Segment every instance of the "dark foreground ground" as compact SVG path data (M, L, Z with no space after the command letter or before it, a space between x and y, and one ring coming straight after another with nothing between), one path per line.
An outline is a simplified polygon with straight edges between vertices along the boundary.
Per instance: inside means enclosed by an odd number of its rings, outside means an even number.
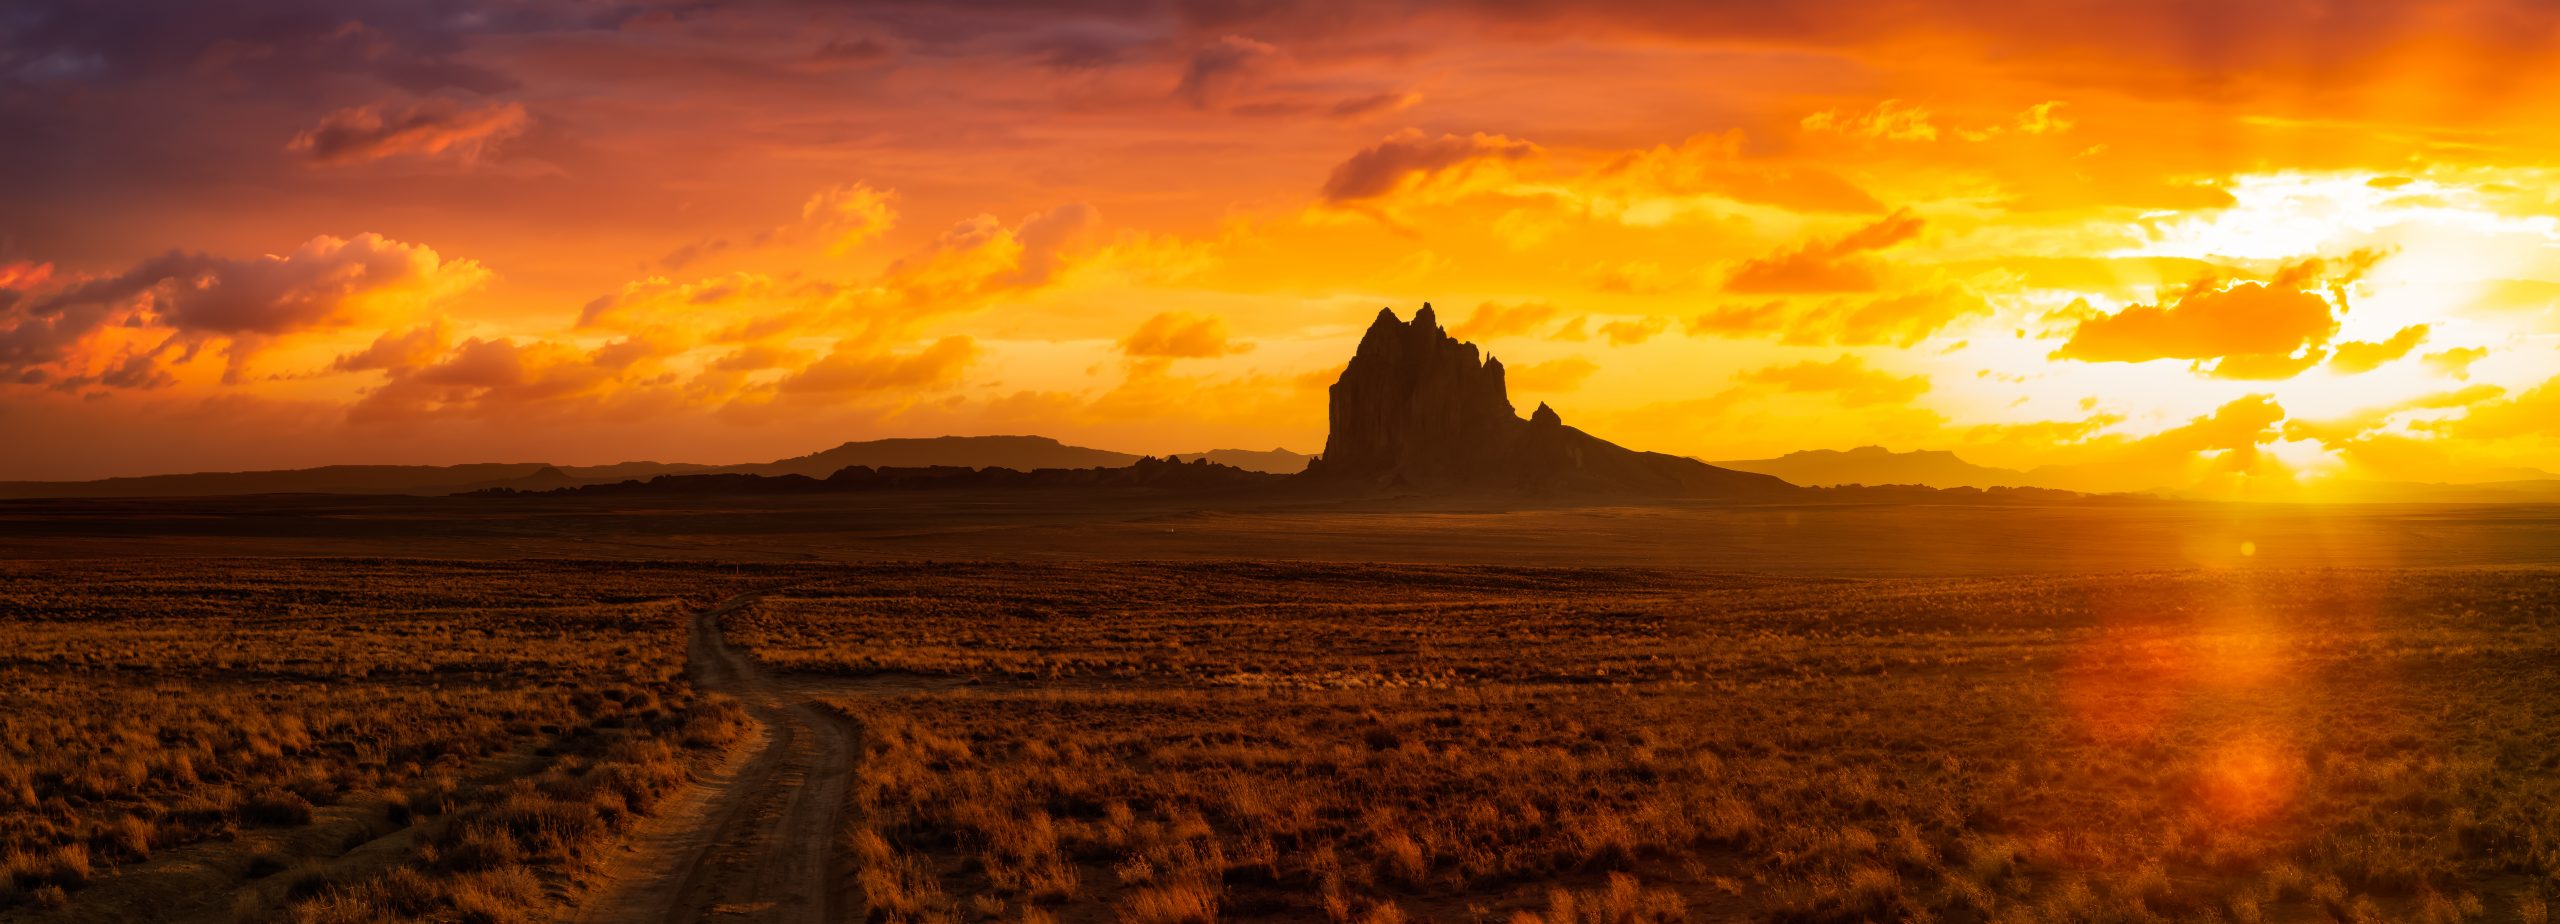
M1465 504L1281 504L1228 497L1121 493L942 491L776 497L573 498L551 497L432 498L270 497L0 502L0 557L25 559L145 556L373 556L484 559L562 558L775 561L1182 559L1640 566L1833 575L2077 573L2199 567L2433 567L2560 563L2560 506L2364 505L2331 507L2170 503L2097 503L2049 506L1787 505L1729 506L1702 504L1578 507Z
M1467 922L1599 924L1669 921L2545 921L2560 892L2560 582L2550 510L2489 508L1903 507L1181 512L1181 505L911 496L827 503L697 501L643 508L520 499L14 504L0 515L0 920L114 921Z

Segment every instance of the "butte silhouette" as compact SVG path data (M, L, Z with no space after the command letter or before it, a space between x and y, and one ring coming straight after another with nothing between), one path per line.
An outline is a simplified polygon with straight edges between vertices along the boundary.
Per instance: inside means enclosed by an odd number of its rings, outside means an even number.
M1324 485L1419 493L1508 493L1735 499L1779 498L1802 490L1775 477L1720 468L1690 458L1625 448L1563 423L1560 415L1543 403L1524 420L1509 401L1504 368L1498 360L1480 357L1476 346L1447 335L1427 302L1408 323L1383 308L1330 392L1328 440L1323 453L1299 478Z

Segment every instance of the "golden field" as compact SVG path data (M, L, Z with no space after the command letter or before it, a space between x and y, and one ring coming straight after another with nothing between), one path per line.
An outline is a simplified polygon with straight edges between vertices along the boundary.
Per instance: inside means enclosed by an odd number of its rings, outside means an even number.
M407 918L477 921L537 920L557 905L584 862L685 778L688 754L728 744L742 725L733 707L699 698L682 680L686 617L721 577L666 569L424 564L388 561L216 562L8 566L0 576L0 732L0 906L77 921L108 915L161 919L356 921Z
M2547 921L2560 877L2560 572L2532 569L2231 569L2033 577L1815 578L1643 569L1232 563L721 564L175 560L17 564L0 572L0 900L5 920L533 921L579 919L643 824L759 740L754 716L687 671L687 626L701 615L794 701L816 702L852 731L851 777L824 873L856 899L838 919L1167 923L1225 920L1580 922Z
M1878 581L1777 579L1628 571L1184 565L878 569L789 589L729 618L729 635L777 667L856 680L830 700L867 730L849 841L876 918L895 921L1321 919L1340 921L2545 921L2560 869L2560 658L2560 574L2538 571L2193 572L2096 577Z

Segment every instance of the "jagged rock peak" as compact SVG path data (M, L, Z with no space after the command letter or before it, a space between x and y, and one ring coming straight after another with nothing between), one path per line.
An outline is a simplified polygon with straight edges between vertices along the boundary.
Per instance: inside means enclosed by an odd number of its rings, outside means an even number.
M1398 319L1392 309L1382 309L1329 394L1331 429L1324 457L1328 470L1383 475L1437 467L1462 448L1477 449L1520 422L1508 399L1505 371L1499 362L1482 358L1474 345L1453 339L1440 327L1435 312L1427 303L1409 322Z
M1565 425L1554 409L1541 403L1531 419L1519 418L1508 398L1503 364L1445 332L1427 303L1407 322L1383 308L1329 392L1330 431L1324 452L1304 473L1313 481L1418 491L1465 490L1525 491L1530 493L1710 497L1776 496L1795 489L1770 476L1729 471L1684 458L1629 450Z

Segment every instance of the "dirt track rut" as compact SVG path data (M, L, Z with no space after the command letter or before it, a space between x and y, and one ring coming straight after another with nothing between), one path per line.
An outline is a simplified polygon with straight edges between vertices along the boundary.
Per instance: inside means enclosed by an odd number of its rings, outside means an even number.
M860 911L838 867L835 853L853 767L854 734L846 720L805 698L791 694L751 660L727 645L718 625L720 617L751 602L759 594L743 594L695 615L689 645L689 668L700 688L738 698L758 727L751 738L705 780L637 830L627 853L611 864L610 884L579 919L590 924L673 924L706 921L798 924L852 919Z

